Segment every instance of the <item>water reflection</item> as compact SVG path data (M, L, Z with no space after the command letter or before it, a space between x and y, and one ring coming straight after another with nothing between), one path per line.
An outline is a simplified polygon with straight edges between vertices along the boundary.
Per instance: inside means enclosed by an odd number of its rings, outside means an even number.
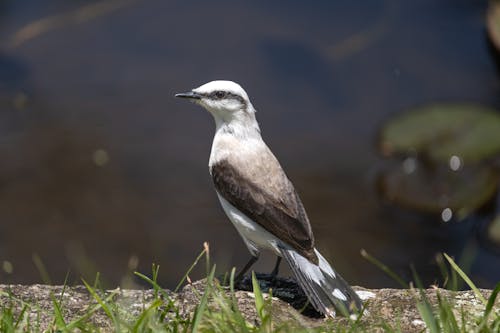
M16 45L6 42L35 20L72 13L88 3L53 0L42 3L33 0L28 2L4 1L1 8L0 41L0 186L0 261L12 263L12 273L0 272L2 282L40 282L40 275L32 262L32 253L39 253L54 281L61 282L70 266L76 282L80 273L91 275L98 269L110 284L119 283L133 266L146 273L153 262L161 264L160 282L172 288L201 249L202 241L210 241L213 259L221 269L243 264L249 254L220 209L206 167L213 131L211 116L188 107L173 99L173 94L217 78L237 80L246 88L256 107L263 134L299 190L317 236L318 246L350 282L371 287L397 285L358 255L362 247L404 276L410 278L409 264L413 262L426 282L433 282L439 271L432 263L437 252L443 251L459 256L467 246L473 248L476 260L472 266L472 277L480 286L491 287L500 277L500 258L478 244L473 222L437 224L431 218L381 205L373 188L373 175L380 162L372 143L379 124L396 112L435 100L469 100L499 107L499 83L484 42L482 19L485 4L481 2L443 2L427 1L402 5L396 1L373 1L368 3L322 2L314 6L299 2L290 2L286 6L260 1L250 3L137 1L89 20L58 27ZM266 270L273 265L273 257L265 256L257 268Z

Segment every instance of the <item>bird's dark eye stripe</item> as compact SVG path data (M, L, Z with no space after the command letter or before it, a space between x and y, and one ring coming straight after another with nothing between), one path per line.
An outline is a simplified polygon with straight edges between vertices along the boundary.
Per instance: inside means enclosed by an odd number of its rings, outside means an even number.
M209 98L214 99L221 99L225 97L226 95L227 94L223 91L215 91L209 94L208 95Z
M238 94L229 93L228 92L227 97L233 98L235 99L240 100L242 99L241 96L237 95Z
M215 99L219 99L230 98L235 99L239 101L243 101L242 97L236 94L230 92L224 91L214 91L207 96L210 98Z

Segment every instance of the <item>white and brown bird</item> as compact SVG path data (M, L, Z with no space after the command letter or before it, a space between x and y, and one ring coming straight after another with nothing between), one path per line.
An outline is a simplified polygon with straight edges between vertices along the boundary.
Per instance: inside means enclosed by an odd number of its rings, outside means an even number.
M258 258L261 250L269 250L275 253L278 258L272 274L277 275L281 257L286 259L299 284L316 310L328 316L334 316L336 312L348 314L360 309L362 304L360 298L319 252L316 248L310 223L299 196L274 155L262 139L254 108L251 103L246 92L237 83L230 81L212 81L185 93L176 94L175 96L188 99L200 105L210 112L215 119L216 129L209 161L209 169L218 197L225 212L245 242L252 256L247 265L241 270L236 279L240 279Z

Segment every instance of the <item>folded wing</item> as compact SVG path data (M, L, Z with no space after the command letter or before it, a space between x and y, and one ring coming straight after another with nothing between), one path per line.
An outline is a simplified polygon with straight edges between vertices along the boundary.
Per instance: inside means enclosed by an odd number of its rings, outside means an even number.
M292 184L283 172L267 179L265 183L253 181L240 170L225 159L211 166L211 174L217 192L248 217L284 242L313 263L318 264L318 259L314 251L314 239L309 221L301 201Z

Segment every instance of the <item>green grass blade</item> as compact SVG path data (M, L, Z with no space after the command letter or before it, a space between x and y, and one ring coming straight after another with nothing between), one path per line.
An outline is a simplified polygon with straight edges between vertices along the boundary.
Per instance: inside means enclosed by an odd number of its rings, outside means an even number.
M158 265L152 264L152 279L154 282L153 286L154 292L154 297L155 299L158 298L159 292L160 288L157 282L158 277L159 273L160 266Z
M81 326L84 321L86 320L97 311L102 308L101 304L98 303L89 309L87 311L83 316L74 319L74 320L67 324L66 329L66 330L71 331ZM112 299L116 294L116 292L114 292L109 295L103 300L106 303L110 302Z
M158 291L168 302L169 304L172 303L173 305L173 301L166 291L160 286L158 284L156 281L139 272L134 272L134 276L135 275L139 277L153 286L154 290ZM157 298L158 294L155 294L155 298Z
M446 288L450 290L456 290L456 285L453 285L451 279L450 274L448 270L448 267L445 262L442 253L438 253L436 256L435 260L438 267L441 273L441 275L443 279L443 288Z
M451 333L460 332L457 321L456 320L455 315L452 310L453 308L449 302L442 298L439 292L437 292L437 299L438 303L437 304L439 314L439 318L442 328L443 333Z
M466 318L465 310L462 307L461 312L461 324L463 329L462 330L463 333L467 333L465 331L467 321Z
M235 275L235 268L233 267L230 274L230 279L229 284L230 288L231 304L232 309L236 312L239 312L238 307L237 298L236 300L235 291L234 281Z
M14 329L18 328L18 327L20 323L24 317L28 308L28 306L26 305L24 305L19 315L17 320L14 324ZM28 319L29 321L29 316Z
M490 296L487 303L483 317L479 325L478 331L482 331L488 324L488 319L492 311L495 304L496 299L500 291L500 281L495 287ZM500 325L500 316L496 316L498 317L494 320L497 320Z
M93 285L93 289L95 289L99 288L100 284L101 284L100 281L100 272L96 272L96 274Z
M206 309L208 302L209 295L212 293L212 286L215 273L215 264L207 278L207 283L205 291L201 299L200 303L197 307L194 314L191 329L192 327L192 332L194 333L198 332L198 328L200 324Z
M204 250L205 254L206 266L206 275L208 276L210 273L210 267L211 269L210 260L210 253L209 246L208 242L204 242L203 245Z
M435 315L434 315L432 307L430 302L426 294L422 283L413 265L411 267L412 273L417 287L422 300L416 304L423 321L425 322L428 330L432 333L440 333L441 331L440 327Z
M485 311L485 316L489 315L491 312L495 303L497 296L500 292L500 282L497 284L492 292L492 293L489 298L488 301Z
M486 300L479 290L475 285L465 273L455 262L452 258L445 253L443 253L443 254L451 266L469 286L473 291L475 293L477 298L485 305L488 304Z
M102 299L97 293L86 281L82 279L83 282L85 286L94 299L96 300L106 314L112 321L115 326L116 330L119 327L118 322L113 312L108 305L107 302Z
M67 288L68 284L69 277L70 273L70 271L67 271L63 284L61 292L59 296L59 302L62 302L63 300L64 294Z
M437 323L431 308L428 303L424 302L421 302L417 304L417 308L422 318L422 319L426 324L427 329L432 333L439 333L441 332L439 328L438 327Z
M235 288L234 284L235 272L235 268L234 266L231 270L230 277L229 285L230 287L231 294L234 295Z
M13 309L14 308L10 307L1 312L0 315L0 330L3 332L14 332L14 327L13 323L14 319L13 313Z
M142 326L147 318L151 316L154 311L155 310L160 307L163 303L160 299L156 299L150 306L141 313L134 326L131 331L135 333L143 332Z
M246 320L241 312L238 307L238 302L235 294L235 290L234 281L236 273L236 269L233 267L230 274L229 287L230 285L230 298L228 301L230 304L230 309L233 311L227 316L232 316L234 321L238 325L239 331L244 332L249 332L248 325Z
M265 303L259 283L257 279L254 271L252 271L252 282L253 292L255 296L255 304L258 316L262 320L260 321L264 321L265 315L265 308L264 310Z
M66 328L67 325L64 319L61 308L60 304L63 302L64 294L66 290L67 286L67 282L69 277L69 270L66 274L61 292L58 300L57 300L52 292L50 296L53 304L55 318L54 319L57 326L57 327L62 328Z
M42 260L38 254L34 253L32 256L32 259L36 267L40 274L42 280L45 284L52 285L52 282L44 264Z
M54 314L55 318L54 319L56 324L59 329L65 329L66 327L67 326L63 316L59 302L58 302L53 294L51 294L51 297L54 309Z
M369 254L366 250L362 249L361 252L361 256L376 266L384 272L395 281L399 283L404 289L408 289L410 285L403 280L394 272L387 266L374 257Z
M175 293L178 292L178 291L190 273L198 263L201 258L206 254L206 248L204 248L204 249L198 256L190 267L184 275L174 290Z

